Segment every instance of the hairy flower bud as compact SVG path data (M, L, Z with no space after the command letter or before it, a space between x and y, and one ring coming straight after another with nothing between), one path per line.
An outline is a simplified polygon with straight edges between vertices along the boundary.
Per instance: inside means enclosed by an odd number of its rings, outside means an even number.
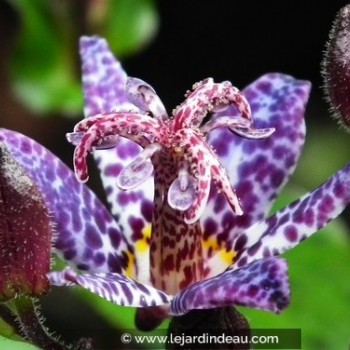
M324 58L322 64L322 73L324 81L324 90L331 109L332 115L342 126L349 130L350 126L350 5L347 5L338 12L329 36L329 41L327 44Z
M14 159L5 145L0 142L0 301L5 301L17 295L25 295L36 296L45 293L50 285L46 275L50 269L51 234L52 230L47 209L40 191L32 180Z

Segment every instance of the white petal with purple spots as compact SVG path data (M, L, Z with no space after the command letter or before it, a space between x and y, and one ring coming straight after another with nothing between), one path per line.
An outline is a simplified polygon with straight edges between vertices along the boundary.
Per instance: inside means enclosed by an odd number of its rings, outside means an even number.
M127 245L118 225L106 209L91 190L77 181L72 171L61 161L45 148L29 138L19 133L0 128L0 141L4 142L14 157L22 166L28 174L33 179L44 195L45 202L49 209L56 232L55 249L68 263L82 270L98 272L121 272L128 266L129 258L133 251L132 247Z
M215 149L230 177L231 184L236 190L237 195L241 202L244 215L240 216L234 215L223 195L216 192L213 186L206 210L201 219L205 241L215 240L219 248L231 250L233 240L254 223L263 219L270 209L272 203L293 172L302 149L305 134L304 113L310 87L308 82L300 81L286 75L278 74L268 74L263 76L243 90L252 108L254 126L258 128L275 128L276 132L264 140L249 140L238 136L226 129L216 129L208 135L208 141ZM217 115L237 115L237 110L230 106L230 109ZM209 259L213 251L204 252ZM227 267L227 262L223 262L222 271Z
M350 202L350 165L347 165L322 185L310 193L305 195L287 207L274 214L269 218L254 225L244 234L239 237L234 244L234 249L243 251L233 266L233 268L238 268L263 257L279 255L295 246L322 228L332 220L338 216Z
M116 180L121 170L133 161L142 150L137 144L121 137L116 148L93 152L94 157L101 174L102 184L105 189L112 214L119 224L123 234L129 243L135 244L145 239L145 232L150 230L150 226L152 211L152 203L154 190L153 179L149 179L137 188L126 192L118 188ZM104 39L97 37L82 37L80 44L80 52L82 63L82 76L85 104L85 115L89 116L105 112L111 112L115 109L127 111L131 110L138 111L137 107L130 103L125 88L127 80L127 76L120 63L113 55ZM145 282L150 278L145 272L150 270L144 267L149 266L148 257L148 249L143 249L141 253L136 252L136 271L143 271L143 275L137 276Z
M163 305L170 303L172 299L172 297L157 289L137 282L123 275L115 273L78 274L70 269L66 269L59 272L53 272L48 274L51 283L55 285L79 286L90 291L115 304L123 306L144 307Z

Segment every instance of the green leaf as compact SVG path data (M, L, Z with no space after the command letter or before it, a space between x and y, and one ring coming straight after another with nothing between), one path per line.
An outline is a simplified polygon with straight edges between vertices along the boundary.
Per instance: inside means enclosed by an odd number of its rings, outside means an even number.
M323 182L336 171L345 165L349 160L349 152L346 146L349 142L349 135L342 130L340 130L336 123L330 123L326 125L311 125L308 129L304 150L292 181L296 181L306 187L310 189L317 186Z
M18 11L21 21L21 28L15 49L9 63L11 81L14 92L21 102L36 114L41 115L52 113L58 113L65 116L76 116L82 113L83 105L78 54L78 40L80 34L97 34L105 37L110 42L112 50L120 56L130 55L144 47L155 35L158 25L158 20L154 0L126 0L79 3L41 0L7 0ZM81 26L86 27L85 31L81 33ZM103 10L98 12L98 6ZM73 16L79 14L78 19Z
M61 14L50 3L43 0L33 0L29 1L17 0L7 0L18 10L21 20L21 31L10 64L10 71L13 89L18 98L30 109L39 114L57 112L69 115L82 110L82 96L80 83L75 75L75 62L72 47L77 48L67 38L68 26L57 25Z
M0 349L19 350L40 350L40 349L33 345L26 343L18 341L11 340L7 338L0 336Z
M117 53L119 57L133 54L141 49L152 40L158 30L158 18L154 0L119 0L117 1L110 1L105 29L101 34L105 36L109 42L113 51Z

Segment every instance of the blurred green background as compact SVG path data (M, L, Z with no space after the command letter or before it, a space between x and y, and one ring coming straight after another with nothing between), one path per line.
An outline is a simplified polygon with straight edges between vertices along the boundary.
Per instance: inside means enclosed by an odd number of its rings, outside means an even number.
M0 126L17 130L34 138L56 153L71 167L73 148L65 142L64 134L72 129L76 120L82 116L82 100L78 51L78 37L84 34L99 34L107 38L114 52L122 59L124 66L130 75L140 77L154 86L169 110L182 101L184 92L196 81L212 75L217 81L229 80L240 89L264 73L278 71L313 82L313 88L306 115L308 133L304 153L295 174L276 205L275 210L317 186L349 160L350 135L340 130L329 116L328 107L323 99L320 66L325 42L336 11L345 5L346 1L334 1L321 4L316 1L265 1L261 3L205 0L201 1L103 0L0 0ZM350 342L350 274L349 233L350 211L346 210L341 219L285 255L289 262L292 294L291 306L279 316L241 308L253 328L302 328L302 349L311 350L348 349ZM63 334L65 339L76 339L77 335L95 336L99 349L111 349L120 329L133 329L134 310L115 306L87 292L60 288L42 299L43 312L51 329ZM96 174L89 183L104 200L100 184ZM11 330L3 329L2 334L10 334Z

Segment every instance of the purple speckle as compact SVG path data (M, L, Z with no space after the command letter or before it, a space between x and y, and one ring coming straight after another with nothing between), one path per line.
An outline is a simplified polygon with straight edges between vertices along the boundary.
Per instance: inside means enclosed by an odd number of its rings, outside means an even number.
M205 236L209 236L217 231L218 227L218 225L216 221L212 218L208 218L204 223L204 234Z
M104 170L104 175L106 176L117 177L122 169L123 168L121 164L114 164L107 166Z
M128 221L130 226L133 231L133 233L131 237L134 242L143 237L142 234L142 230L144 227L144 221L143 219L131 216Z
M223 194L218 194L214 204L214 213L217 214L221 212L226 206L226 199ZM213 189L213 186L212 187Z
M100 266L104 264L106 260L106 258L104 254L100 252L98 252L94 257L94 259L93 259L96 266Z
M134 158L140 153L140 149L138 145L136 143L129 141L131 142L128 142L118 146L117 149L117 155L122 159Z
M111 228L109 229L108 230L108 234L110 238L111 243L113 247L113 248L118 249L121 241L121 236L120 232L116 229L115 228Z
M298 238L298 235L296 227L292 225L290 225L286 227L284 231L284 234L286 238L289 242L296 242Z
M90 268L90 266L86 264L80 263L82 264L78 264L77 267L79 270L84 271L88 271Z
M63 257L64 255L64 259L69 260L67 261L74 259L77 253L75 249L69 249L65 251L64 250Z
M98 233L94 227L90 225L86 225L85 237L86 243L88 246L94 249L102 248L103 244L99 231Z
M107 258L107 262L110 272L120 273L122 269L126 267L126 262L125 260L123 264L123 260L120 257L113 253L109 253Z
M247 296L251 298L257 297L255 296L257 295L259 291L259 287L256 285L251 285L248 287Z
M117 203L121 206L126 206L129 202L130 197L129 193L124 192L120 192L119 194L118 192L117 199Z
M261 246L261 241L259 241L256 243L251 247L247 250L248 255L250 256L254 256L257 252Z
M256 88L262 92L264 94L268 95L270 94L272 89L272 85L271 82L267 81L262 81L256 85Z
M284 179L285 173L284 175L284 171L277 169L273 172L272 171L271 182L271 186L275 187L273 188L278 188L282 183Z
M21 144L20 151L26 154L31 154L32 152L32 147L29 141L30 140L23 140Z
M237 252L237 251L241 251L245 246L247 242L247 236L244 234L242 234L237 240L235 244L234 250Z
M142 201L141 206L141 213L146 220L146 221L151 222L153 213L153 203L150 201L145 199L145 200Z

